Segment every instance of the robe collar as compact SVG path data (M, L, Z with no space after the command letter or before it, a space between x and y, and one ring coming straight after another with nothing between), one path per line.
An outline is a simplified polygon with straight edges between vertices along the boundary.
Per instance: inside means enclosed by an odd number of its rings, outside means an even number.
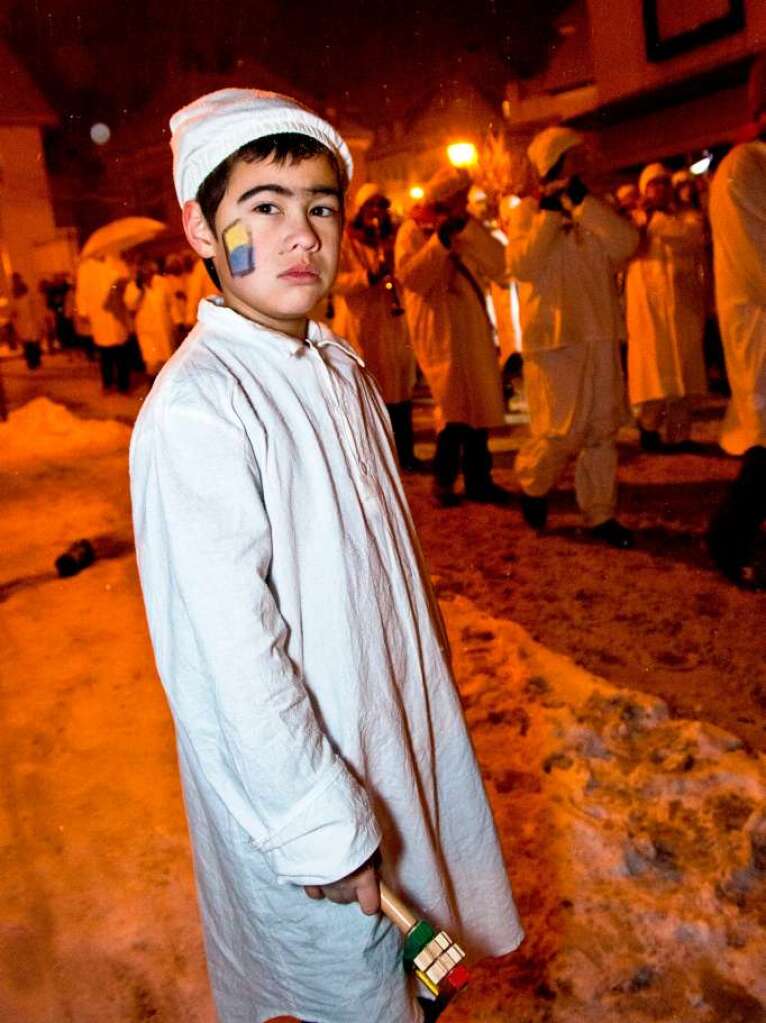
M361 366L365 365L364 360L349 343L335 335L326 324L316 321L308 321L307 337L302 340L264 326L246 318L239 313L223 304L223 300L219 295L202 301L199 306L198 317L200 322L219 334L251 342L256 339L277 349L287 357L299 356L305 352L307 345L320 349L332 346L339 349L352 358Z

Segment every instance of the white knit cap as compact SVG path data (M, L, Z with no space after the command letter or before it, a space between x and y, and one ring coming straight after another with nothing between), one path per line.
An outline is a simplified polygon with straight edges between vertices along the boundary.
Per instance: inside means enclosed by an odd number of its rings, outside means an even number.
M527 154L539 176L544 177L566 151L584 143L584 137L570 128L559 126L553 126L544 130L534 137L527 150Z
M429 202L437 202L447 200L461 192L469 189L472 180L468 171L462 167L450 167L439 169L424 186L424 201Z
M667 168L662 163L656 162L646 166L640 175L638 185L641 195L645 195L646 189L650 182L660 179L667 179L670 183L671 175Z
M346 143L330 124L291 98L275 93L251 89L227 88L205 95L176 112L170 120L174 183L180 205L196 197L199 187L211 172L246 143L274 134L296 133L308 136L324 144L345 167L350 181L353 173L353 161Z
M370 199L380 196L386 198L385 192L382 186L376 182L367 182L361 186L355 194L353 204L351 208L351 217L355 216Z

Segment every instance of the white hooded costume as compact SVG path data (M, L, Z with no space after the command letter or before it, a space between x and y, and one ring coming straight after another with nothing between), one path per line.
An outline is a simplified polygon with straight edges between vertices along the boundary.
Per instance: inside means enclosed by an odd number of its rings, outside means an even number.
M529 496L543 497L553 488L570 457L578 455L575 479L576 498L588 525L594 527L613 517L616 500L616 435L624 407L624 390L617 343L621 333L621 314L615 281L616 270L630 257L638 241L635 229L604 203L589 194L567 217L555 210L540 210L536 199L528 197L508 212L507 268L518 283L526 395L529 407L531 436L517 455L515 470L521 486ZM538 134L527 152L539 176L543 177L567 150L582 143L582 137L566 128L554 127Z
M449 423L462 423L476 429L504 426L504 407L492 327L484 299L484 283L490 280L505 281L503 247L483 225L470 216L466 227L453 237L450 250L443 245L436 232L428 234L411 217L402 224L396 240L396 276L403 286L407 318L416 358L426 378L435 403L435 420L437 433ZM439 172L427 186L425 201L438 201L452 196L470 183L467 173L450 169Z
M405 315L395 315L392 291L381 281L371 285L368 274L376 272L381 260L375 248L365 245L346 231L344 235L338 274L334 285L335 311L333 330L351 343L364 358L367 369L377 381L386 404L396 404L410 400L415 379L415 362ZM381 186L371 182L362 186L357 193L348 218L353 219L369 199L384 194Z
M720 443L727 452L736 456L757 445L766 447L766 141L753 141L736 147L724 158L715 175L711 189L709 212L713 236L716 302L727 369L732 394L723 425Z
M625 280L628 338L628 377L630 403L639 407L639 420L645 429L655 430L666 420L666 439L670 444L687 440L691 429L690 396L705 394L707 386L703 349L705 310L703 271L705 256L705 238L703 222L699 216L657 210L647 220L644 212L637 212L637 222L644 232L642 242L628 267ZM651 164L644 169L639 180L639 191L643 197L650 182L660 177L671 177L662 164Z
M130 329L128 313L118 287L118 282L129 280L130 272L123 260L114 256L108 256L101 259L86 259L78 269L76 302L78 314L89 321L91 334L96 345L103 348L120 346L128 340Z
M138 418L131 445L131 482L139 568L158 667L173 712L204 925L209 971L221 1023L257 1023L284 1014L322 1023L417 1023L422 1014L402 972L400 936L382 915L364 916L358 906L309 899L301 886L332 883L361 866L380 845L384 875L420 912L482 954L502 954L516 947L522 936L482 784L451 676L445 634L398 477L385 409L356 352L322 325L311 323L304 341L265 328L213 300L201 302L198 324L160 374ZM181 202L189 199L216 162L251 138L284 130L319 136L350 167L350 159L334 129L287 99L241 89L193 103L173 119L176 178ZM192 140L201 159L203 173L188 176L184 156Z

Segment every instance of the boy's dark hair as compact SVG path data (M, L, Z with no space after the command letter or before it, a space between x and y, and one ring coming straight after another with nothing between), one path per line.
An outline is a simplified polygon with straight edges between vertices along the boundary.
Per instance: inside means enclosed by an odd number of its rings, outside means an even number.
M264 137L245 144L219 164L204 180L198 190L196 199L209 226L214 231L215 215L224 195L233 169L238 162L260 162L272 158L275 163L282 165L288 161L296 163L322 155L327 156L335 170L341 192L345 192L348 184L345 169L326 145L311 137L297 133L281 133Z

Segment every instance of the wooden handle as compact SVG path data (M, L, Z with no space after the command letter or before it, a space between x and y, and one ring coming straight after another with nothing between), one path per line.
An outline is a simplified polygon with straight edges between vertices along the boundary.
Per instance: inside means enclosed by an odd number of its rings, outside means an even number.
M417 924L417 918L405 904L381 881L380 886L381 909L391 922L405 935Z

